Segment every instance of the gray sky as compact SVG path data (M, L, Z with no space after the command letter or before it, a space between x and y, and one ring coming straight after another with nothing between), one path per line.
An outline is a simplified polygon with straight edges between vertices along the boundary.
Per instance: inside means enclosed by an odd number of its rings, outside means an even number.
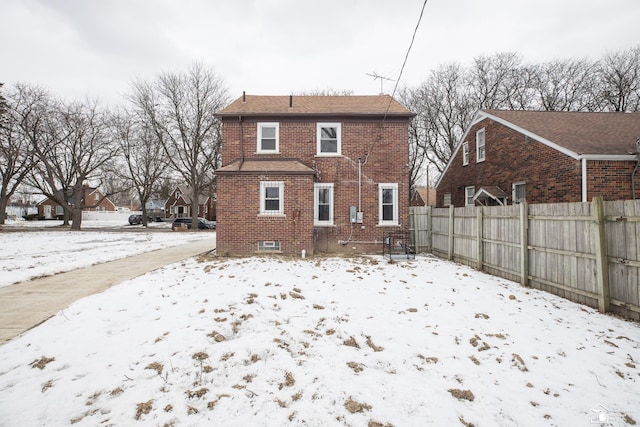
M202 61L224 79L233 99L242 94L281 95L317 89L351 90L360 95L380 93L380 81L366 75L373 72L397 80L424 0L95 0L0 0L0 81L10 84L17 81L41 84L64 98L97 97L109 104L121 103L133 78L153 79L157 73L165 71L184 71L195 61ZM429 0L400 84L415 87L427 78L429 71L444 63L455 62L469 65L475 56L511 51L518 52L526 62L541 62L555 58L586 57L597 59L607 52L627 49L640 44L640 0ZM383 90L390 94L394 83L386 82Z

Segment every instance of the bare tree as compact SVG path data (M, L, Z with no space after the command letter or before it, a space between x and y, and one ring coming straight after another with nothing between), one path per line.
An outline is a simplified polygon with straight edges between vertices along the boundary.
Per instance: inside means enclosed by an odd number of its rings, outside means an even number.
M47 94L39 89L26 86L19 86L25 97L25 106L21 114L21 129L28 138L37 161L28 182L63 208L65 224L72 218L71 230L81 230L82 208L97 206L102 200L91 202L84 199L87 182L101 183L107 169L116 152L108 135L104 114L99 108L96 101L70 102L66 103L52 98Z
M151 198L166 172L167 166L167 159L155 133L145 121L141 120L125 109L113 116L112 121L116 139L119 145L121 156L126 166L125 171L121 176L128 180L133 188L141 205L143 226L147 227L147 203Z
M620 112L634 112L640 110L640 46L621 52L615 52L606 54L600 63L600 70L599 75L600 79L601 101L605 110Z
M18 117L15 113L14 107L20 104L20 100L14 98L18 93L13 93L9 95L9 102L0 94L0 224L5 224L6 209L10 198L12 197L33 167L34 163L32 153L28 141L19 131ZM0 90L4 84L0 83Z
M196 63L185 73L162 73L153 82L137 81L132 84L133 91L128 97L136 112L155 134L172 169L182 177L193 193L191 208L193 224L197 224L198 204L198 196L207 189L215 188L214 173L220 163L221 125L220 121L214 117L214 113L228 103L228 94L221 78L212 71L204 68L202 64Z
M547 111L594 111L597 107L592 90L595 85L596 67L595 63L586 59L569 59L567 60L556 60L544 63L535 67L535 77L533 84L537 93L537 99L541 108Z

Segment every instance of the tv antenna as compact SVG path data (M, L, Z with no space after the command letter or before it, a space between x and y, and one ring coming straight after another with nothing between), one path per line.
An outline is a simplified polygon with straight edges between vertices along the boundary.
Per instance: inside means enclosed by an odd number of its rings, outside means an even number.
M380 92L381 95L384 94L383 88L383 84L385 80L390 81L394 81L396 80L379 75L374 71L373 73L367 73L365 74L374 78L374 80L379 79L381 87Z

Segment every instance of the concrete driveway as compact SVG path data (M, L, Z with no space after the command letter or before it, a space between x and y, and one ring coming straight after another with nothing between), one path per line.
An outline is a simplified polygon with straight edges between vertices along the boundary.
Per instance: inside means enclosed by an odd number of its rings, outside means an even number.
M173 247L145 253L68 272L45 277L0 288L0 345L28 330L42 323L78 299L106 290L112 286L175 262L212 251L216 246L215 237Z

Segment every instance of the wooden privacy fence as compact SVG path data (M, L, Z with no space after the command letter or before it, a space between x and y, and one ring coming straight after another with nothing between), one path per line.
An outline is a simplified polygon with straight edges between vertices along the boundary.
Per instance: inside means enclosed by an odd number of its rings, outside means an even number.
M425 207L410 207L410 235L417 252L430 252L435 255L466 264L493 275L519 282L523 285L549 292L571 300L597 308L602 312L611 311L636 320L640 320L640 201L617 201L603 202L601 197L595 197L591 203L525 204L496 207L435 208Z

